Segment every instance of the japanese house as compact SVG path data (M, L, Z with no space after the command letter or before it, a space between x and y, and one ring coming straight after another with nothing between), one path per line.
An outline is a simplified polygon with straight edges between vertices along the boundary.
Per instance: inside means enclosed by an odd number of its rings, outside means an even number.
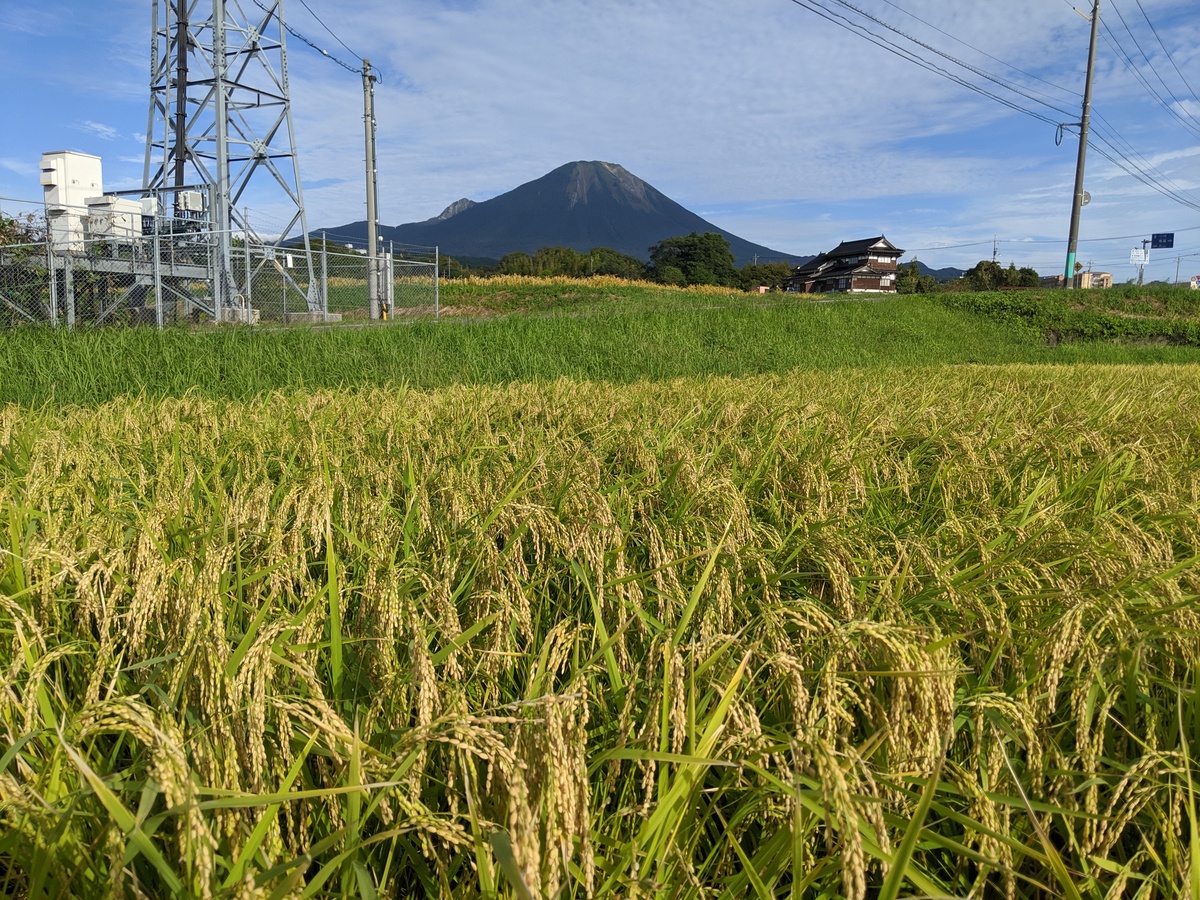
M895 292L898 261L905 251L895 247L882 235L878 237L840 243L834 250L819 255L807 263L796 268L785 284L785 291L802 293L848 292Z

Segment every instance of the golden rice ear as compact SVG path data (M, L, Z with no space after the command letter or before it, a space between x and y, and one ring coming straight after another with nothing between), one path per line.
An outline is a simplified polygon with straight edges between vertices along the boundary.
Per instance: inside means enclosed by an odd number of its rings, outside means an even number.
M974 367L612 385L569 381L437 391L309 392L239 401L125 399L96 409L0 409L0 885L14 894L53 882L69 894L181 892L214 897L320 892L426 895L504 890L503 863L487 838L505 832L518 881L539 897L707 893L872 896L899 860L890 890L936 896L1024 896L1036 882L1114 895L1135 883L1181 897L1196 877L1190 829L1200 623L1200 466L1195 462L1200 380L1194 369Z

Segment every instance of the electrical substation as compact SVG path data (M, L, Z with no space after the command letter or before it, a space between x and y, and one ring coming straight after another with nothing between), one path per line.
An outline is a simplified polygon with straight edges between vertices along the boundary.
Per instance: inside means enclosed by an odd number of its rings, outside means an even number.
M283 0L153 0L151 14L149 102L141 189L106 193L100 157L69 150L44 153L41 160L42 211L37 227L25 228L25 244L0 248L0 326L42 322L53 325L310 323L339 321L343 318L390 319L398 305L437 314L436 249L412 250L399 256L378 246L376 217L373 96L376 77L365 59L361 71L365 97L369 244L366 250L339 245L331 255L326 240L314 251L305 211L289 85L287 37ZM246 205L251 198L256 208L268 207L270 228L255 229Z

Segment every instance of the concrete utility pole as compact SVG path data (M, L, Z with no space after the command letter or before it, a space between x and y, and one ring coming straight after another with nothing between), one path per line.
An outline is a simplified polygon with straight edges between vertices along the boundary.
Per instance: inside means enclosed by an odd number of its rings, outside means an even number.
M1081 210L1084 202L1084 174L1089 130L1091 97L1100 15L1100 0L1095 0L1091 18L1091 36L1080 127L1080 138L1066 261L1064 286L1069 289L1074 286L1075 265L1076 261Z
M369 311L371 319L380 319L383 299L379 260L377 208L376 135L376 121L374 111L374 86L377 79L373 74L369 59L364 58L362 71L364 94L364 110L366 154L367 240L367 271Z

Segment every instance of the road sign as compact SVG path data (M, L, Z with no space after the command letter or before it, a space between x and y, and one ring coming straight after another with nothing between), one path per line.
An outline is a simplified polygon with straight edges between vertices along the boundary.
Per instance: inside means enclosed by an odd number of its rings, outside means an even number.
M1130 257L1130 265L1146 265L1149 261L1149 253L1145 249L1135 248L1131 250Z
M1172 249L1174 245L1174 233L1161 233L1157 234L1152 234L1151 241L1151 249Z

